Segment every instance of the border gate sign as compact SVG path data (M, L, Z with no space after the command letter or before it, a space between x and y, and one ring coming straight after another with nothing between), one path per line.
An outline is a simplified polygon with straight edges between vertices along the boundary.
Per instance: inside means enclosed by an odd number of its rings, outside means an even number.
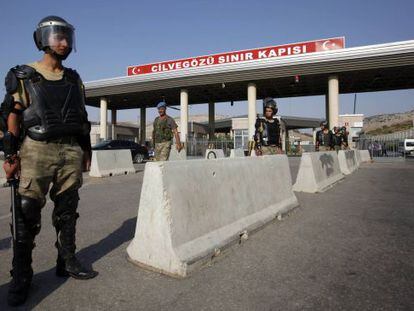
M127 75L130 76L173 71L183 69L211 66L221 64L235 63L247 61L275 58L320 52L341 49L345 47L345 37L338 37L333 38L282 45L248 50L237 51L218 54L175 60L135 66L129 66L127 69Z

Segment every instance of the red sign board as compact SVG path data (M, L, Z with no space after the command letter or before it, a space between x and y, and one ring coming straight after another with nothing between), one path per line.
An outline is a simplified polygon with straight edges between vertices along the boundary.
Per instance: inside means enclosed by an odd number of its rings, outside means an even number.
M127 75L130 76L169 71L191 68L211 66L221 64L225 64L264 59L275 58L326 51L345 48L345 41L344 37L334 38L312 41L269 47L247 50L230 52L218 54L168 61L136 66L129 66L127 69Z

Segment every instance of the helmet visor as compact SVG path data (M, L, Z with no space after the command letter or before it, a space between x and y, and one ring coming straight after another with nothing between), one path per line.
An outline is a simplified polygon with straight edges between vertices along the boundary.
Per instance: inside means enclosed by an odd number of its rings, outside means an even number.
M65 48L66 49L76 50L75 40L75 36L73 27L66 25L65 26L61 25L49 25L42 27L38 28L38 37L40 41L41 46L45 47L47 46L51 48L57 52L65 52Z

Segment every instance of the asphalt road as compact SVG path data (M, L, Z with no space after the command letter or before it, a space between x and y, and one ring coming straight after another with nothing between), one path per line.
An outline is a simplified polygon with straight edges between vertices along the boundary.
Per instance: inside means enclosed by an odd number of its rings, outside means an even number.
M228 250L214 263L196 272L187 279L175 279L138 268L126 260L126 248L134 233L144 166L138 165L138 174L104 179L86 178L80 194L81 198L77 243L81 260L101 272L97 278L87 281L57 278L54 274L56 251L54 247L55 234L51 222L52 203L48 202L42 213L42 230L37 239L33 265L35 272L30 298L22 309L58 310L414 310L414 161L367 164L331 189L321 194L297 194L301 206L281 221L275 221L249 237L249 241ZM11 257L9 221L9 189L0 189L0 310L7 310L6 298ZM291 159L292 175L296 176L299 163L298 159Z

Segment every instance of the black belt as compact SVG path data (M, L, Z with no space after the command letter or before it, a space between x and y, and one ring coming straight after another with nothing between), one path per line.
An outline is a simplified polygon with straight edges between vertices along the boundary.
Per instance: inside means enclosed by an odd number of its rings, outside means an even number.
M67 137L55 138L47 140L47 143L66 144L70 144L72 145L78 143L77 138L73 136L65 136Z

